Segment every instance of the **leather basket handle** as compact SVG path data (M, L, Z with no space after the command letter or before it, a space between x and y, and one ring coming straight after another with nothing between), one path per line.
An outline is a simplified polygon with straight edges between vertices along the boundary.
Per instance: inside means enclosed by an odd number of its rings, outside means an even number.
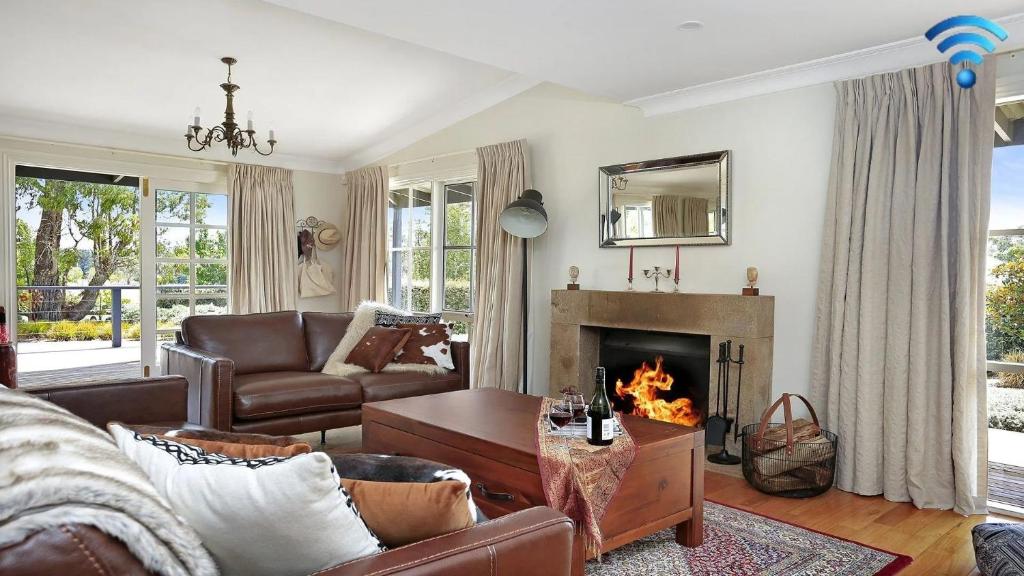
M792 455L794 450L794 434L791 402L790 397L794 396L800 399L808 409L816 428L820 429L820 424L815 411L807 399L801 395L797 394L783 393L779 399L774 403L764 412L760 421L759 427L754 439L758 447L763 440L763 436L767 428L770 419L781 405L784 410L784 424L786 431L786 449L787 455Z

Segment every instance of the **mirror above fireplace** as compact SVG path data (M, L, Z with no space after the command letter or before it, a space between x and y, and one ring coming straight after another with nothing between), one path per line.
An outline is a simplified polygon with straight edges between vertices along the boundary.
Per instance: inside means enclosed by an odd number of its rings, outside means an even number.
M726 245L730 243L731 230L730 211L731 197L729 173L729 151L709 153L606 166L599 168L599 195L600 199L599 238L601 247L680 245Z

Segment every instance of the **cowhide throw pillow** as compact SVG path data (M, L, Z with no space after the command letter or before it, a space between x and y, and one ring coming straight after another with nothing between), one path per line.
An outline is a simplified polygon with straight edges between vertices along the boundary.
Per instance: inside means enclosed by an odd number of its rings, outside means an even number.
M400 353L411 335L411 330L376 326L369 329L361 340L349 354L345 363L359 366L374 373L378 373Z
M448 324L431 324L420 323L416 324L399 324L398 328L410 330L410 337L395 360L395 362L406 364L421 364L434 365L451 370L455 369L451 353L451 338L452 326Z
M375 315L375 325L379 326L394 327L400 324L439 324L441 321L441 313L427 314L401 314L378 310Z

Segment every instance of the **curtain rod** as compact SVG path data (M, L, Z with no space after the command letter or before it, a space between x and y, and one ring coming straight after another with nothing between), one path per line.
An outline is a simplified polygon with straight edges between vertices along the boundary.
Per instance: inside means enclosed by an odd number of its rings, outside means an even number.
M411 164L420 163L455 156L468 154L477 152L475 148L465 150L429 156L387 165L389 169L403 166Z

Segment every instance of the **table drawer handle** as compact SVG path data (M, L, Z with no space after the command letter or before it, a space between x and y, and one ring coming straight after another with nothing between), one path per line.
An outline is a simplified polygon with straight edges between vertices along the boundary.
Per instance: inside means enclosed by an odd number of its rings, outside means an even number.
M510 493L498 492L489 492L483 483L479 483L476 485L483 497L491 500L506 501L514 501L514 495Z

